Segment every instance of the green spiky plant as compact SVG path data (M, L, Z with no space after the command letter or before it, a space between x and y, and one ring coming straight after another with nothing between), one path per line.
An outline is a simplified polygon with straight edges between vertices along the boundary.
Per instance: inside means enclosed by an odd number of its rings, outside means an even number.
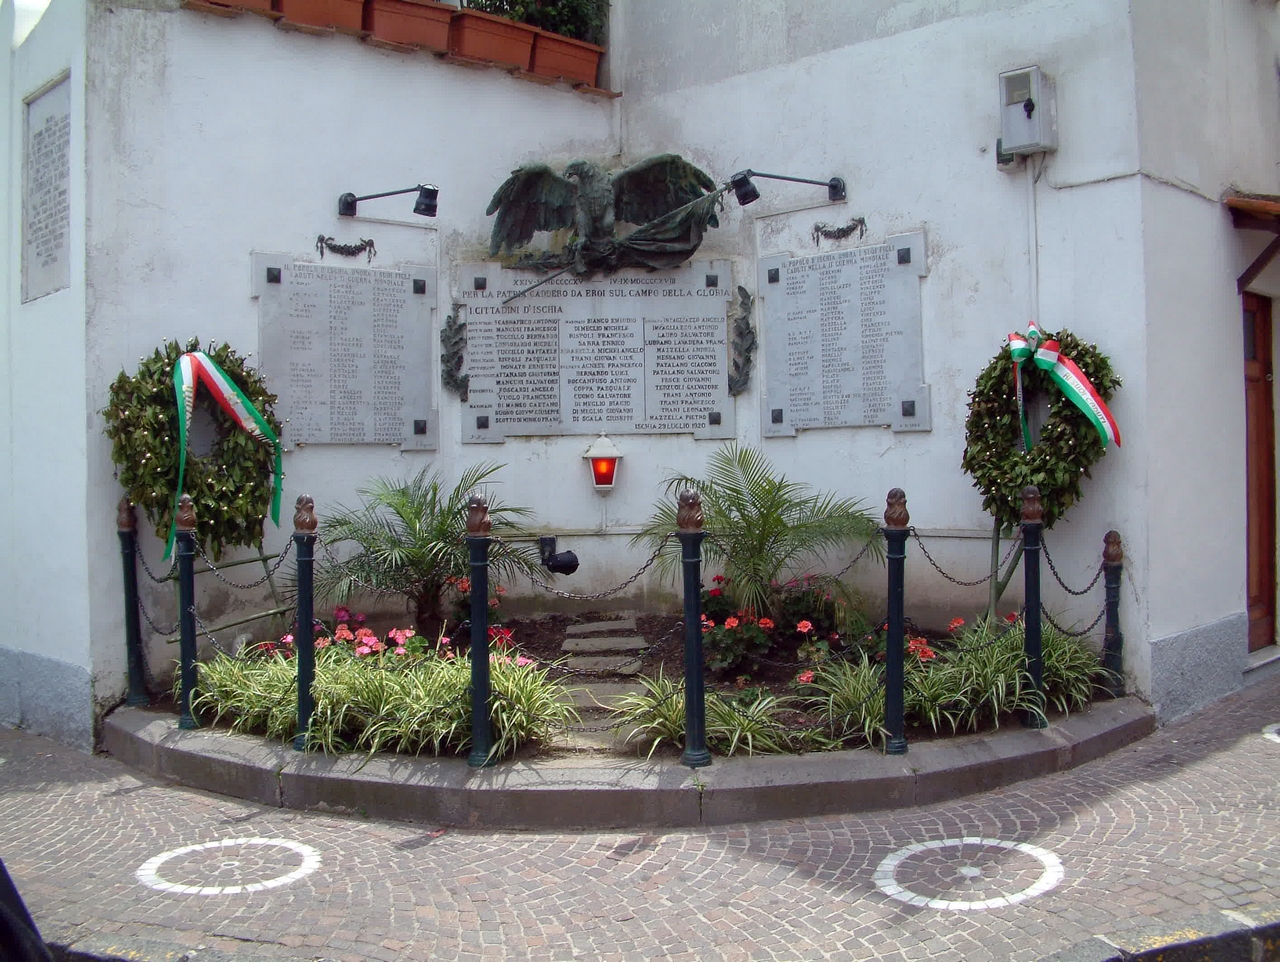
M758 449L733 443L720 447L709 459L705 477L674 476L665 481L668 498L655 504L653 515L633 541L654 548L677 526L675 494L689 487L701 495L705 530L714 535L702 543L705 560L721 566L728 581L727 590L738 608L778 617L785 589L783 583L795 580L834 551L859 550L867 543L876 559L884 557L876 522L857 500L811 490L810 485L785 478ZM855 601L847 585L822 575L810 578L809 586L843 597L850 612ZM659 561L659 570L672 577L679 568L679 543L668 540Z
M452 581L469 575L469 555L465 537L467 506L470 495L504 466L496 464L479 464L466 470L450 489L440 474L425 468L409 480L377 478L357 491L365 503L358 509L339 508L334 515L321 519L321 536L329 545L354 544L356 551L339 563L322 551L315 572L315 595L341 605L361 590L384 595L404 595L419 633L427 638L437 634L443 622L442 596ZM536 546L497 539L521 533L518 521L532 516L530 510L491 500L489 511L495 537L489 551L489 578L493 585L520 574L540 570Z

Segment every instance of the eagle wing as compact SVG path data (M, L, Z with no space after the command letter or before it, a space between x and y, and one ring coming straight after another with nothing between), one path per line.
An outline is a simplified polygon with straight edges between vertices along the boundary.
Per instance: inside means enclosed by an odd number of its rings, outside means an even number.
M544 164L528 164L517 168L495 193L486 211L489 216L498 213L492 229L489 253L492 257L504 248L508 252L527 243L537 231L552 231L574 225L577 200L577 186Z
M680 156L669 153L651 157L612 174L611 179L614 192L616 220L638 225L642 225L661 217L690 203L715 190L715 184L707 174Z

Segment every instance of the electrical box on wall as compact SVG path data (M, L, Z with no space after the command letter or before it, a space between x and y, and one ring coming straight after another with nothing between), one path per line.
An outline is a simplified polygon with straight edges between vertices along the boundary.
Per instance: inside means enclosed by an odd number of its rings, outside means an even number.
M1057 150L1057 121L1055 87L1037 65L1000 73L1001 133L1001 146L1004 152L1017 155L1026 155Z

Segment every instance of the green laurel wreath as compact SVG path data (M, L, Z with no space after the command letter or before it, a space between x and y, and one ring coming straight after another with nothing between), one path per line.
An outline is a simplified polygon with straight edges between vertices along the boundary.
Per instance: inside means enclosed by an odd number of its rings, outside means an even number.
M969 413L966 423L966 446L961 466L984 496L983 508L994 515L1003 527L1016 527L1021 520L1022 488L1030 484L1039 487L1044 512L1043 525L1047 529L1081 497L1081 481L1106 451L1095 425L1055 387L1048 373L1029 362L1021 365L1025 398L1049 397L1049 417L1030 452L1024 452L1010 349L1007 343L977 378L975 387L969 394ZM1110 359L1093 344L1086 344L1064 329L1056 335L1063 356L1070 357L1090 380L1104 401L1109 402L1122 381L1112 371Z
M173 369L182 353L201 349L197 338L183 346L172 340L141 361L136 375L121 372L110 386L104 433L113 441L111 459L117 466L117 477L132 502L143 509L162 541L167 537L172 518L179 463L178 438L179 410L173 382ZM274 450L238 428L205 390L197 390L195 403L210 412L218 432L211 453L201 458L188 453L184 487L195 503L199 542L218 559L226 547L260 544L271 499ZM277 396L268 391L260 375L226 344L211 346L206 352L259 410L279 437L282 426L271 410Z

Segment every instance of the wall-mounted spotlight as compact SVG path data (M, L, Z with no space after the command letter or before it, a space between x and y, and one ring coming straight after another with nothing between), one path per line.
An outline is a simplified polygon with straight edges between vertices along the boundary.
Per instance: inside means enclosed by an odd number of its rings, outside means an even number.
M540 557L543 565L550 571L557 574L571 575L579 568L579 560L575 552L568 551L557 552L557 538L553 536L541 536L539 540Z
M618 462L623 455L606 435L602 433L583 455L584 459L588 460L592 473L595 490L603 494L609 493L614 487Z
M733 189L737 200L740 206L745 206L760 198L760 194L750 178L756 177L823 186L827 187L829 199L831 202L846 200L846 182L838 176L826 181L763 173L747 169L733 174L728 183Z
M352 193L343 193L338 200L338 216L356 216L358 202L366 200L398 195L417 191L418 195L412 211L422 216L436 217L439 191L437 186L429 184L419 184L409 188L361 196L357 196Z

